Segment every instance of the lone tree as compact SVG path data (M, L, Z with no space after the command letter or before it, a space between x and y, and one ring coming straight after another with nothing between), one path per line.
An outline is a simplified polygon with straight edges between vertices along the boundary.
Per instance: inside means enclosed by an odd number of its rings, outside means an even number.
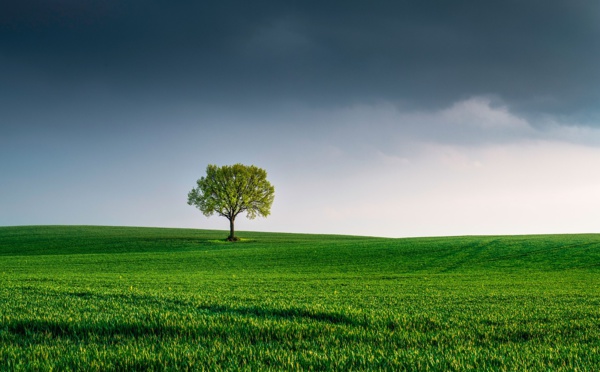
M234 234L234 223L237 216L242 212L246 212L249 219L253 219L258 216L267 217L270 213L270 209L274 199L274 188L266 178L267 174L265 170L252 165L248 166L239 163L231 166L225 166L207 165L206 176L197 180L197 187L188 192L188 204L196 206L205 216L209 217L215 213L230 220L230 230L229 241L238 241Z

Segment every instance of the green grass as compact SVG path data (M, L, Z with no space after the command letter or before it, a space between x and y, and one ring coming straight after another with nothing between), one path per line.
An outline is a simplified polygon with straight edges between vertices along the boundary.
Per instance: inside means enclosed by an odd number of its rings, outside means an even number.
M0 370L409 370L588 371L600 369L600 235L573 235L391 239L344 236L239 232L244 241L235 243L223 242L226 232L185 229L71 226L33 226L29 227L0 227Z

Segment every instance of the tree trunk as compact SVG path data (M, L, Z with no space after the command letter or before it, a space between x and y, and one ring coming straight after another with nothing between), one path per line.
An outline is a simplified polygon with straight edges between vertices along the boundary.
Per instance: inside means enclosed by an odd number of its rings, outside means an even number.
M234 219L235 219L234 217L229 219L230 223L230 234L228 238L229 241L233 241L237 240L234 235Z

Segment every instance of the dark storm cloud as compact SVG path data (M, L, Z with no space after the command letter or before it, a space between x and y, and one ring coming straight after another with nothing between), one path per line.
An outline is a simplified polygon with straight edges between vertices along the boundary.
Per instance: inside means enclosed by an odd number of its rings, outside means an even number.
M59 0L5 1L0 8L0 77L5 83L0 92L4 100L52 106L52 102L80 101L86 97L91 101L120 97L145 102L181 101L229 104L269 104L284 101L295 101L316 105L345 105L360 102L390 101L411 107L438 108L475 95L497 95L513 109L521 112L584 116L597 114L597 103L600 98L600 3L596 1L473 1L341 1L337 2L307 1L221 1L217 2L171 1Z

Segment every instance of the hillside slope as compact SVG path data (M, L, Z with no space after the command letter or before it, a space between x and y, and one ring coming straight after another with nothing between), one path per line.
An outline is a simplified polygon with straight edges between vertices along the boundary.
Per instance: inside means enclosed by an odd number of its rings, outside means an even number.
M348 236L239 232L244 242L224 242L227 232L183 229L77 226L0 227L0 369L14 370L374 370L595 370L600 361L600 235L499 236L398 239Z
M58 261L67 256L93 254L97 255L132 254L151 254L167 261L186 261L175 267L168 265L167 270L196 270L199 265L207 269L219 258L228 261L227 267L288 272L292 270L304 272L342 272L415 273L419 272L434 273L485 271L549 271L579 269L600 270L600 235L481 236L395 239L352 236L240 232L245 241L237 243L224 242L222 238L226 232L206 230L128 227L78 226L26 226L22 227L0 227L0 256L63 256ZM115 256L115 262L125 257ZM51 260L47 257L40 260Z

